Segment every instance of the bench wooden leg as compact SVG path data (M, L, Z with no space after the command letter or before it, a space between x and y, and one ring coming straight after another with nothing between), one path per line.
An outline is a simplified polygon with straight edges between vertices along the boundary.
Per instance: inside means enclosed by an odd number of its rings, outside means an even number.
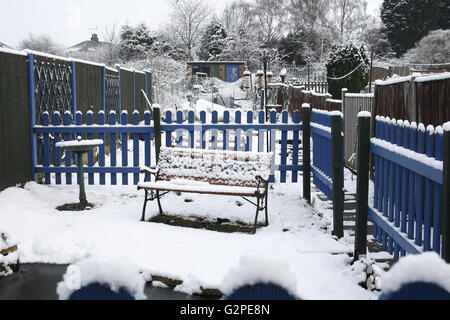
M149 191L145 190L145 196L143 208L142 214L141 221L145 221L145 216L146 206L148 199L148 192Z

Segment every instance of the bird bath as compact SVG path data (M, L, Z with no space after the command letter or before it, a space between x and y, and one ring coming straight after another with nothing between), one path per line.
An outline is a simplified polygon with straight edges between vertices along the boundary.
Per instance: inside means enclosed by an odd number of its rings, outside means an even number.
M96 147L103 144L105 142L101 139L87 140L81 140L80 135L77 140L56 143L55 146L63 149L67 151L73 152L77 155L78 167L79 194L80 203L67 204L57 207L58 210L63 211L82 211L91 209L95 205L88 203L86 198L84 182L83 161L83 154L88 152L92 150Z

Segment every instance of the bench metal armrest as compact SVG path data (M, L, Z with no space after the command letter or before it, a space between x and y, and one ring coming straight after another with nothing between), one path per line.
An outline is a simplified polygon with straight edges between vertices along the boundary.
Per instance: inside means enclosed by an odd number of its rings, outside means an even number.
M149 168L145 166L144 166L140 168L140 173L147 173L152 175L157 176L159 172L159 170Z
M268 183L269 179L265 179L260 175L256 175L255 178L261 182L266 183Z

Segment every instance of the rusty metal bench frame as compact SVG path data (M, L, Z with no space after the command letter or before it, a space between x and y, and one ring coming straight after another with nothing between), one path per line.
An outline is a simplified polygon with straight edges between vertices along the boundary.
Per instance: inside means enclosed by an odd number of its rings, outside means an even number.
M258 185L251 187L257 190L252 194L247 193L223 192L202 191L185 189L183 191L167 188L146 187L144 186L138 185L138 190L144 189L145 195L142 213L141 221L145 221L145 214L147 202L157 200L160 215L164 215L162 208L161 201L161 197L170 192L180 192L204 194L209 194L233 196L238 196L256 207L256 211L253 229L253 234L256 233L257 224L259 213L264 210L265 212L265 226L269 226L268 213L268 197L269 183L268 179L264 179L260 174L254 177L258 181ZM195 181L195 179L190 179L183 176L171 176L170 179L165 178L161 178L160 171L157 165L156 171L149 168L141 168L141 173L148 174L155 177L155 182L160 181L169 181L172 179L180 178ZM246 198L248 197L252 197L256 198L256 203ZM218 185L222 186L227 184L210 183L213 185Z

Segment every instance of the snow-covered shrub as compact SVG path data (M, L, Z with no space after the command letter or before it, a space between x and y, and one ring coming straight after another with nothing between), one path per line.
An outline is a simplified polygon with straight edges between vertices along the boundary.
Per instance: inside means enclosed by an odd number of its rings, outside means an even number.
M338 44L333 45L326 64L329 88L329 92L333 97L337 99L341 97L341 92L342 88L348 88L349 92L358 93L366 86L369 80L369 76L370 70L368 57L366 53L366 49L364 45L359 46L352 42L347 43L342 45Z
M405 54L404 58L411 63L432 64L444 63L448 62L450 55L450 30L444 30L440 29L431 32L426 36L420 40L414 48L410 50Z

